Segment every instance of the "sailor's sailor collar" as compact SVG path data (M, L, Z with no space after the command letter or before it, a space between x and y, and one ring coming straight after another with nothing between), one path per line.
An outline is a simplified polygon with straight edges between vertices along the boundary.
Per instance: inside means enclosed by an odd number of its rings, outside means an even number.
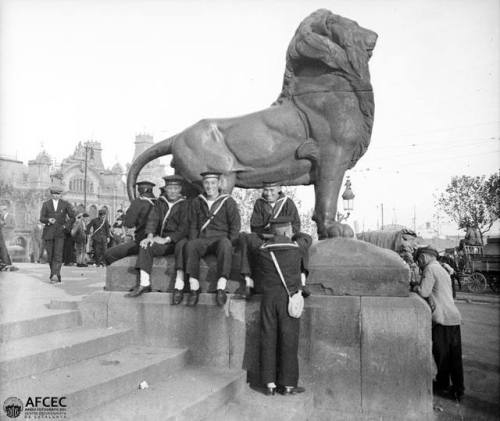
M213 202L213 204L217 203L219 200L231 196L228 194L220 194ZM210 207L209 202L205 195L203 194L199 194L198 198L199 197L206 203L208 207Z

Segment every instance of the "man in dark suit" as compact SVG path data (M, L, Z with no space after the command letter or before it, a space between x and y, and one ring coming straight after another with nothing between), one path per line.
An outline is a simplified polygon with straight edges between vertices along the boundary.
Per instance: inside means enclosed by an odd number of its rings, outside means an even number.
M134 239L117 245L106 250L104 257L106 264L109 265L118 260L128 256L138 254L141 242L146 236L146 226L148 217L155 205L156 199L153 192L154 183L147 181L141 181L136 183L138 194L140 196L132 201L126 213L123 224L127 228L135 228Z
M47 257L50 268L50 274L49 278L51 282L61 282L61 277L60 270L62 265L65 231L71 229L75 220L75 215L72 206L66 201L60 198L64 188L54 185L50 187L51 200L43 202L40 215L40 220L44 225L42 236L47 252ZM55 281L54 277L58 278Z
M279 274L277 264L281 272L289 292L293 294L301 289L301 278L306 276L308 272L306 255L312 242L311 237L304 233L297 233L292 236L292 217L283 216L271 220L271 234L262 234L258 235L254 233L243 236L249 248L256 257L257 263L253 276L261 282L263 293L261 308L261 378L266 387L266 394L274 395L276 390L283 395L301 393L305 390L297 386L299 374L297 354L298 350L300 319L291 317L288 313L288 293ZM251 272L249 262L242 257L241 274L247 277Z
M217 259L217 270L219 278L217 283L216 302L221 307L227 302L226 285L231 271L232 257L232 244L238 240L241 223L238 207L234 199L229 194L221 194L220 187L220 179L221 173L215 172L202 172L204 193L193 199L190 207L189 230L189 240L186 246L186 272L189 276L189 280L191 292L189 298L188 305L193 306L197 304L200 291L199 286L200 258L210 253L216 254ZM174 295L179 296L180 292L184 286L184 282L176 282Z
M176 175L163 177L166 185L160 189L162 193L148 219L146 227L146 238L141 241L136 266L139 271L140 279L140 285L127 296L135 297L151 290L150 274L152 270L154 257L174 254L175 260L176 277L180 282L184 282L184 247L187 241L188 229L188 213L189 205L182 193L183 177ZM173 304L180 304L183 298L181 291L180 296L174 294Z

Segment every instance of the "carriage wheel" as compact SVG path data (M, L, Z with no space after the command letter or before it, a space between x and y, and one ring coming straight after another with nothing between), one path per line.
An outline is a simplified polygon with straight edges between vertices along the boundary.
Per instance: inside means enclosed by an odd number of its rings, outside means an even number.
M467 285L469 291L472 292L481 292L485 290L487 286L487 281L484 275L478 272L473 272L469 277Z

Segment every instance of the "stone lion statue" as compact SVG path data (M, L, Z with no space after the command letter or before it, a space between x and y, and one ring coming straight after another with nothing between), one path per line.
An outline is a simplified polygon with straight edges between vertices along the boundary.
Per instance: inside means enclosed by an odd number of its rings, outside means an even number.
M355 22L323 9L314 12L300 24L288 47L283 87L278 99L268 108L244 116L222 119L204 119L172 137L157 143L141 154L130 167L127 182L128 193L131 200L135 195L134 186L141 169L150 161L166 154L173 154L172 167L190 183L199 182L201 171L218 171L223 173L223 188L230 193L235 186L245 188L261 188L263 181L280 181L285 185L314 185L316 198L314 216L319 238L353 235L350 228L336 221L338 197L345 171L353 167L369 146L373 122L374 103L368 63L377 40L376 33L361 27Z

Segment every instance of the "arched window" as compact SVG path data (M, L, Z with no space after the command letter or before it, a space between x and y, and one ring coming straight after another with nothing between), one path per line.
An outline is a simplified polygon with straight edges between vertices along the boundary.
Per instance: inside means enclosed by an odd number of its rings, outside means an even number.
M69 190L72 192L83 193L84 191L85 180L84 179L79 177L74 177L76 178L71 179L69 183ZM93 182L88 179L87 180L87 193L94 193L94 186Z

